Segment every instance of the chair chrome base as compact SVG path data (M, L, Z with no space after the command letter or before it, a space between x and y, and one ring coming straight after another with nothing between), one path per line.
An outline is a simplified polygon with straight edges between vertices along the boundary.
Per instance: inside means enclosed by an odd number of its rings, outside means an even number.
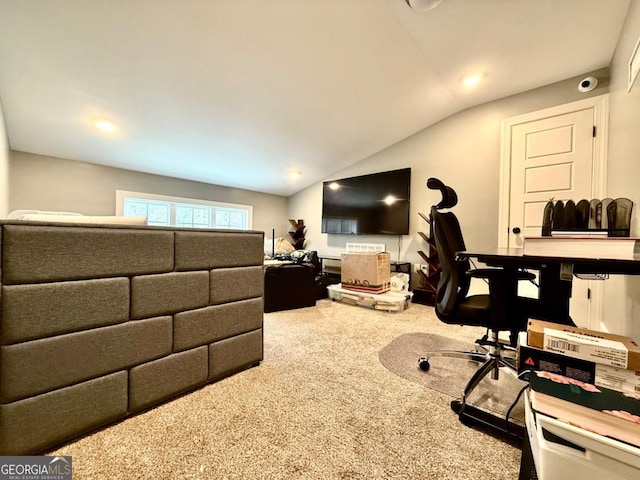
M497 333L492 332L492 337L490 341L486 335L475 343L482 351L467 351L447 350L432 352L425 357L419 359L418 365L421 370L426 371L430 370L430 364L429 359L435 357L458 358L476 362L481 364L467 383L464 389L460 402L459 410L455 412L461 414L467 406L467 399L483 378L491 374L491 378L495 380L499 378L500 367L504 367L503 371L507 372L517 378L517 373L516 356L505 355L505 351L514 354L516 350L503 342L499 341Z

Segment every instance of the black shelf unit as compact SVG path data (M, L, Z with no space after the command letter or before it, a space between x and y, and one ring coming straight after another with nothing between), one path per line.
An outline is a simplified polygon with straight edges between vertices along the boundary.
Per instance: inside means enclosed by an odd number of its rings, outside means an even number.
M305 245L305 233L306 227L305 227L303 219L293 220L295 219L289 219L289 222L292 228L288 233L290 238L290 242L296 250L300 250L304 249Z
M438 254L432 234L431 219L424 214L419 212L419 216L429 225L429 234L419 231L418 233L426 244L426 251L419 250L418 253L427 266L426 270L422 268L418 273L421 285L413 289L413 293L412 302L431 306L435 306L436 291L440 276Z

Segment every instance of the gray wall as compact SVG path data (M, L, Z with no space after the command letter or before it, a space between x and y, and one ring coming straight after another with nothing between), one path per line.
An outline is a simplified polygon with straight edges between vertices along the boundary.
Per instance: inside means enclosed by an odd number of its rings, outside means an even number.
M143 173L15 151L10 151L10 189L9 202L10 210L27 209L66 211L74 211L89 215L115 215L115 190L125 190L248 205L253 205L253 229L265 231L270 237L272 228L276 228L276 235L282 236L286 235L287 215L287 197L278 196Z
M325 254L339 255L347 242L385 243L393 259L417 263L424 263L416 252L425 247L424 241L418 236L417 231L428 231L428 226L418 215L419 211L428 213L430 206L439 200L439 193L427 189L425 185L428 177L437 177L458 191L459 201L456 211L464 231L467 246L475 249L496 246L498 242L498 223L501 121L510 117L608 92L608 68L592 72L600 80L597 88L588 94L578 93L577 84L588 73L555 84L489 103L458 113L334 175L330 179L406 167L412 167L410 235L401 237L379 236L373 237L320 234L321 218L322 184L318 183L291 197L289 204L290 216L304 218L307 225L307 246Z
M640 2L632 1L616 50L611 66L610 103L610 126L607 193L611 197L625 196L634 200L634 214L632 220L632 235L640 236L639 214L640 200L640 80L638 77L632 89L628 92L628 64L633 51L640 37ZM604 322L609 329L615 332L621 332L640 341L640 276L615 276L604 283Z
M0 218L6 217L9 212L9 151L6 127L2 105L0 100Z

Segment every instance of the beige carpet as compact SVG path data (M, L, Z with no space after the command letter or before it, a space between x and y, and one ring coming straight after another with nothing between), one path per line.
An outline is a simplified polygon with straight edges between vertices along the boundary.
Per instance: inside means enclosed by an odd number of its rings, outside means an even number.
M400 335L421 331L468 341L475 339L479 333L476 329L443 325L434 317L432 308L414 304L403 313L382 312L323 300L315 307L265 314L265 361L260 365L111 426L48 453L73 456L74 479L468 479L489 478L493 480L518 478L520 450L497 439L462 425L449 407L451 397L390 372L378 359L379 351Z

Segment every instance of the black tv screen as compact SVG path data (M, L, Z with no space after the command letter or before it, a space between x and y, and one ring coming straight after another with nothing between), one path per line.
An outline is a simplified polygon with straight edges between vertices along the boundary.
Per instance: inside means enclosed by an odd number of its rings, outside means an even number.
M341 234L377 235L409 235L410 180L411 174L411 168L401 169L323 182L322 233Z

